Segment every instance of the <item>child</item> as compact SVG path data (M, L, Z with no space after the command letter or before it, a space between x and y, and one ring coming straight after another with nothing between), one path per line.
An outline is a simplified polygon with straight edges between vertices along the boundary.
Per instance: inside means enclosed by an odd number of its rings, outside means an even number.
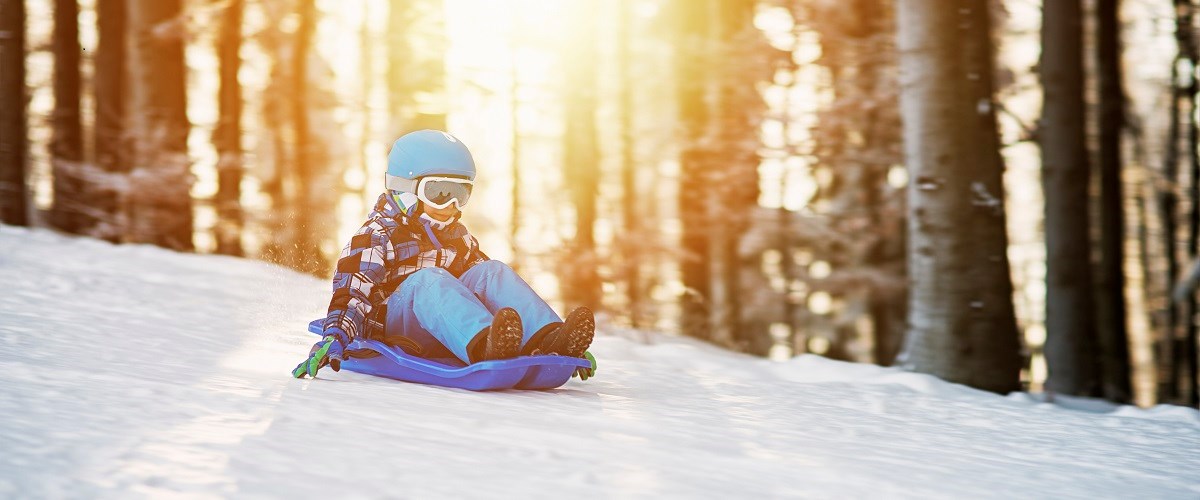
M471 153L456 137L442 131L423 130L406 134L395 141L388 155L386 186L365 223L351 239L340 255L333 281L333 295L324 324L323 338L312 347L308 358L293 370L294 377L313 376L326 364L338 371L350 341L361 336L397 345L409 353L426 358L455 357L468 364L479 361L511 358L521 355L554 354L592 359L592 369L577 373L585 379L594 373L595 360L586 351L594 336L594 317L590 310L581 306L562 319L511 268L499 261L489 259L459 220L472 192L476 169Z

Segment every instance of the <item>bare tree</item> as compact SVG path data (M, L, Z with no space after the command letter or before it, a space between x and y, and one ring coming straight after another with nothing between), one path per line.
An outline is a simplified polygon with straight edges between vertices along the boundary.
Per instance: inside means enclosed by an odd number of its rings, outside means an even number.
M899 0L897 7L897 46L900 56L901 115L904 127L905 155L912 182L908 185L909 275L911 281L910 326L900 364L911 369L986 390L1005 392L1019 389L1020 349L1014 314L1007 247L1002 169L995 118L990 14L986 0Z
M268 198L270 209L258 214L264 227L264 240L259 252L262 259L291 266L294 248L292 235L295 227L291 220L290 190L285 188L291 185L289 177L294 152L286 138L291 120L290 97L292 93L292 65L288 57L294 50L295 37L279 23L267 23L255 38L257 43L268 56L270 62L269 73L261 101L260 150L257 155L258 168L255 174L260 182L260 192ZM264 0L247 6L259 7L267 19L282 18L296 8L294 0Z
M242 27L245 4L244 0L229 0L223 9L217 44L220 86L218 95L219 119L213 134L213 139L218 155L218 189L214 200L217 213L217 221L214 227L217 253L241 256L244 252L241 239L244 220L241 203L241 184L244 172L241 123L243 108L242 88L238 76L241 66Z
M1175 36L1179 49L1171 68L1171 83L1170 118L1162 174L1165 184L1158 192L1158 206L1163 227L1162 242L1166 263L1166 296L1170 296L1181 276L1180 249L1194 253L1190 223L1189 236L1184 246L1179 244L1180 216L1181 167L1186 165L1188 174L1195 178L1200 165L1197 149L1197 80L1192 71L1180 71L1185 67L1194 67L1200 58L1200 47L1196 42L1194 25L1195 5L1191 0L1175 0L1176 22ZM1187 403L1195 397L1197 380L1188 362L1196 357L1195 294L1188 294L1180 300L1170 300L1167 305L1166 324L1158 341L1157 360L1158 402Z
M423 129L445 130L446 126L446 110L436 104L444 92L445 78L443 0L390 0L387 45L389 49L387 75L389 117L392 121L389 132L396 137L411 131Z
M838 304L828 314L829 327L809 331L831 330L850 334L832 338L831 356L846 354L850 360L870 360L887 366L893 362L901 346L906 325L905 286L886 286L885 283L905 283L904 204L903 188L893 186L888 179L891 168L904 162L896 80L895 6L892 0L850 0L838 2L805 2L801 12L820 38L821 56L816 63L828 70L831 101L820 110L813 132L814 176L818 185L811 204L832 231L840 233L844 238L800 242L817 260L830 266L829 276L808 279L810 289L834 293ZM836 282L851 283L843 277L870 274L883 279L859 280L862 285L837 292ZM853 352L852 344L873 344L872 352Z
M1189 204L1186 249L1189 260L1196 261L1200 258L1200 126L1198 122L1200 83L1193 69L1186 77L1186 99L1188 112L1186 116L1186 154ZM1191 294L1184 300L1184 334L1174 351L1178 357L1175 362L1178 381L1176 402L1195 407L1200 403L1200 367L1197 362L1200 349L1200 327L1196 294ZM1196 5L1193 0L1177 1L1177 5L1186 3L1176 10L1184 22L1177 26L1184 33L1178 33L1181 53L1189 68L1195 68L1200 62L1200 43L1198 43L1195 23Z
M322 275L326 272L326 263L322 257L319 241L317 217L318 204L308 195L317 189L323 189L317 185L317 163L314 156L318 148L311 133L309 110L311 96L309 63L317 21L316 0L299 0L297 9L299 19L292 59L292 71L291 95L289 100L293 128L294 150L292 180L295 188L290 205L294 220L288 222L293 226L292 258L290 265L305 272Z
M731 348L747 348L752 343L762 344L763 331L742 328L742 274L745 267L740 244L757 212L759 127L766 107L756 85L770 80L777 65L776 57L786 53L772 48L753 24L755 3L731 0L709 0L702 2L678 2L673 5L676 24L676 87L677 110L682 129L680 158L679 203L682 254L680 268L686 295L682 299L682 327L685 333Z
M368 212L373 203L367 195L369 191L374 192L374 188L369 180L372 166L378 159L367 154L368 146L373 137L371 96L372 96L376 78L375 52L376 38L372 32L371 26L373 9L370 2L362 2L362 19L360 29L359 59L361 84L359 101L361 118L361 129L357 148L361 158L360 166L364 181L357 195L363 202L363 213Z
M88 202L85 195L83 168L83 137L80 108L81 74L80 70L81 50L78 34L78 4L76 0L54 0L54 33L53 37L55 106L52 121L53 134L51 144L54 201L50 215L50 222L56 227L66 232L79 233L86 227L93 225L85 222Z
M588 0L576 6L577 32L566 56L566 99L563 167L575 212L575 233L562 267L565 283L564 298L570 306L584 305L596 310L600 305L601 285L597 267L599 262L594 236L600 176L596 121L597 89L596 76L597 43L596 30L599 3L595 0Z
M184 61L185 21L182 10L182 0L131 0L128 4L129 28L132 39L130 46L130 108L132 148L131 192L128 198L130 240L182 250L193 250L193 213L190 189L192 182L187 154L187 137L190 126L186 112L186 69Z
M1085 122L1083 92L1082 14L1080 0L1062 0L1043 4L1043 50L1040 70L1045 92L1042 123L1040 131L1046 220L1047 271L1046 358L1049 371L1047 387L1055 392L1084 396L1098 396L1100 389L1097 366L1095 308L1091 271L1088 208L1089 167L1085 139Z
M27 226L30 222L26 181L26 169L28 153L27 90L25 85L26 15L24 0L0 0L0 223Z
M1096 279L1099 291L1097 298L1097 330L1103 395L1107 399L1124 403L1130 402L1132 398L1125 295L1124 250L1125 239L1122 180L1123 161L1122 155L1125 97L1122 85L1121 56L1121 27L1119 21L1120 0L1097 0L1095 4L1096 26L1096 69L1099 89L1098 126L1099 135L1097 160L1100 179L1100 240L1101 260Z
M1189 204L1187 218L1186 252L1189 260L1196 261L1200 258L1200 126L1198 122L1200 83L1193 69L1186 77L1185 98L1187 104L1185 145ZM1196 295L1191 293L1184 299L1184 334L1174 351L1177 357L1175 370L1178 381L1176 402L1194 407L1200 404L1200 369L1197 358L1200 347L1200 328ZM1200 45L1197 41L1195 21L1196 5L1192 0L1175 2L1181 6L1177 10L1183 22L1176 27L1184 33L1177 33L1182 58L1186 61L1186 67L1195 68L1200 61Z
M741 249L742 238L758 214L760 147L759 129L766 107L757 86L772 79L780 61L787 53L771 47L754 23L756 8L755 3L735 0L717 0L714 4L712 35L716 43L711 58L714 67L723 69L715 73L712 82L712 119L708 128L708 141L713 147L704 179L708 189L706 200L709 247L712 341L746 350L752 345L769 346L769 338L764 332L743 328L744 291L741 278L744 265Z
M318 12L315 2L307 0L272 0L255 3L263 8L268 16L282 16L295 11L297 22L293 31L288 31L279 26L270 26L256 37L271 58L271 77L262 101L266 135L264 152L258 158L267 166L258 174L262 180L262 191L271 198L271 208L262 221L268 229L268 238L260 251L264 258L316 276L326 276L335 247L331 237L335 232L336 207L343 185L332 169L333 153L343 139L337 128L328 126L334 122L330 112L337 103L336 98L324 83L331 79L332 70L314 48Z
M518 61L519 40L521 31L520 12L514 7L509 14L510 29L509 40L511 44L509 48L510 112L510 148L511 190L509 238L512 255L510 262L512 268L519 271L522 265L523 254L520 242L520 234L522 214L522 169L521 165L522 153L521 123L519 117L519 111L521 106L520 95L520 75Z
M644 204L639 199L639 191L636 182L637 163L635 157L635 108L633 91L637 81L633 75L633 53L631 49L634 21L632 14L632 0L619 0L618 11L618 31L615 35L617 46L617 58L621 73L618 100L618 127L621 140L620 153L622 206L621 277L624 282L629 320L634 329L641 326L641 311L644 307L644 294L641 273L641 260L646 256L640 250L643 237L639 209Z
M712 45L710 35L711 13L705 2L699 3L692 0L676 0L671 5L676 30L675 79L677 83L676 96L681 132L681 146L678 208L682 234L680 240L682 254L680 268L685 294L681 299L682 304L681 325L684 332L695 337L708 338L710 328L706 300L710 295L710 282L707 207L712 200L707 199L704 173L708 152L704 140L711 114L706 101L712 69L707 57Z
M122 209L123 192L119 186L125 183L115 181L128 173L129 150L126 129L129 75L126 11L126 0L96 0L98 44L94 59L93 85L95 100L95 120L93 125L95 161L98 170L107 176L108 181L88 184L89 207L103 220L90 230L94 236L115 242L121 239L125 226L125 215Z

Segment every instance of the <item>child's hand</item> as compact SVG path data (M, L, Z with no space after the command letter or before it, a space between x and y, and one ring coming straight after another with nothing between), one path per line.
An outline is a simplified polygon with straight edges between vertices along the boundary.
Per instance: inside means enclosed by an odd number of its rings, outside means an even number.
M580 367L576 369L571 378L578 376L585 381L589 378L594 376L597 368L597 363L595 358L589 351L585 351L584 356L590 363L590 368L586 368Z
M314 379L319 369L327 365L332 367L334 371L340 371L340 365L344 358L344 345L340 337L336 335L326 335L322 340L313 345L308 358L302 362L292 371L292 375L297 378L303 378L306 374Z

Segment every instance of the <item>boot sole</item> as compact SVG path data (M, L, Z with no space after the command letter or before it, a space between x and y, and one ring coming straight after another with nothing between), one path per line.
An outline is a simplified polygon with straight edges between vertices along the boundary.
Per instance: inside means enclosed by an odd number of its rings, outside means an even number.
M503 308L495 314L487 340L488 344L484 357L485 360L505 359L516 358L519 354L521 341L523 336L523 332L520 318L516 311L510 308Z
M563 334L559 335L554 344L543 350L551 354L556 354L571 357L582 357L594 339L595 323L593 313L587 307L580 307L571 312L563 324Z

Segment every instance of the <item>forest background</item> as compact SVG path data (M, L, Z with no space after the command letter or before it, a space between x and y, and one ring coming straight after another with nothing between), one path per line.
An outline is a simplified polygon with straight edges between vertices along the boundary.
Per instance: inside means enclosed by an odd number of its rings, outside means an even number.
M1190 0L956 1L957 10L929 0L351 0L0 0L0 220L114 241L264 259L323 277L380 190L387 148L399 134L423 128L448 129L471 148L482 173L465 220L490 256L509 262L557 306L591 305L616 326L688 334L734 350L782 360L806 351L844 360L902 366L996 392L1024 389L1147 404L1198 404L1196 287L1200 279L1200 142L1197 124L1196 5Z

